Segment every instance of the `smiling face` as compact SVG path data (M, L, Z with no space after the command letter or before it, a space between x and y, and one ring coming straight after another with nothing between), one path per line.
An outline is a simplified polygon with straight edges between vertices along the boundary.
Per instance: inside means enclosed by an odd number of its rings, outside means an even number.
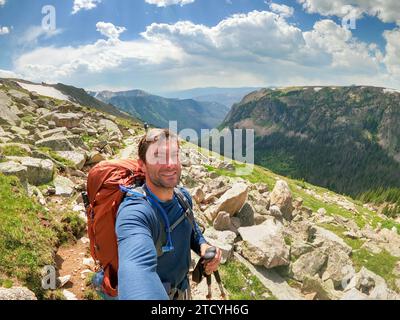
M151 186L152 184L156 187L170 189L175 187L179 184L181 175L181 165L179 155L179 147L176 139L162 139L151 144L146 153L146 162L142 162L142 169L146 175L146 183Z

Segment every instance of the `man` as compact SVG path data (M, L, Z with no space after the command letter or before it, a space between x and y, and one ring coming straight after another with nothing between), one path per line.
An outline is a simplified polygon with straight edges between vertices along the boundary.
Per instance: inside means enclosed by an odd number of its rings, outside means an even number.
M146 177L146 182L143 188L147 198L153 201L149 202L143 197L128 194L119 208L116 224L116 232L118 240L119 267L118 276L118 291L120 300L152 300L185 299L190 298L190 285L187 276L191 261L190 248L203 257L207 249L211 247L204 238L197 224L192 225L188 219L180 219L184 213L182 208L174 192L174 188L179 184L181 175L181 165L179 157L179 143L177 137L165 129L151 129L142 139L139 144L139 163ZM162 233L160 221L163 212L167 216L169 225L174 227L173 231L167 237L168 241L166 250L160 257L157 253L156 243ZM221 258L221 252L218 248L215 258L205 266L206 273L210 274L218 269ZM184 188L180 189L192 206L192 200L188 192Z

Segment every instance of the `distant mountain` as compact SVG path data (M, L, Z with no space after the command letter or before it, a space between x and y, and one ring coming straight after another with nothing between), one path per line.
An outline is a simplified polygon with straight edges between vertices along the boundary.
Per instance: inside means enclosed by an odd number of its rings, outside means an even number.
M260 89L260 88L251 87L235 88L221 88L212 87L208 88L197 88L188 90L172 92L165 93L164 96L170 98L189 99L193 99L199 101L216 102L224 105L230 108L235 103L240 102L243 97L253 91Z
M169 121L178 121L178 131L187 128L192 128L198 132L202 129L209 129L217 127L229 112L229 108L221 104L214 102L202 102L191 99L170 99L150 94L140 90L130 90L132 91L116 92L105 91L99 92L90 92L90 94L102 101L116 106L121 110L141 119L157 127L169 127Z
M349 87L299 87L279 89L263 89L249 94L229 112L221 127L238 128L254 128L256 133L255 150L255 162L282 174L299 179L305 179L311 183L327 187L338 192L356 196L372 190L384 190L390 188L400 188L400 92L384 88L353 86Z
M72 101L82 105L91 107L103 112L105 112L118 117L127 118L134 118L129 113L123 112L111 104L102 101L94 97L83 89L59 83L51 86L53 87L71 98ZM137 120L138 118L134 119Z

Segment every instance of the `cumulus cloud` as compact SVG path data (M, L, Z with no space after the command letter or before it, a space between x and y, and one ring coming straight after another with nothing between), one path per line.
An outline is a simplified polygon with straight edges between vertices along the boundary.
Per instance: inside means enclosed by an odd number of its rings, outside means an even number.
M400 28L392 30L386 30L383 35L387 42L386 47L386 55L384 61L390 74L397 76L400 80Z
M5 5L6 1L7 0L0 0L0 6L1 6Z
M150 4L157 5L157 7L164 7L172 5L178 5L182 6L195 2L195 0L145 0L146 3Z
M82 10L90 10L96 8L98 3L101 3L102 0L74 0L73 9L72 14L75 14Z
M118 39L121 33L122 33L127 30L126 29L125 27L120 27L116 26L111 23L102 22L98 22L96 25L97 31L99 31L101 34L110 39Z
M148 26L141 35L141 39L127 41L119 39L120 34L126 29L102 22L97 24L98 31L108 39L99 39L93 43L80 46L50 47L38 48L22 55L15 60L15 71L37 80L66 82L92 88L105 83L121 87L138 87L148 90L160 91L203 86L318 85L368 84L400 87L400 81L395 74L399 65L399 31L386 32L385 37L387 42L386 55L374 44L365 43L353 37L351 31L328 19L318 21L310 31L304 31L290 23L280 14L268 11L255 11L245 14L237 14L223 20L211 27L183 20L173 24L154 23ZM109 80L118 78L118 82Z
M294 8L286 5L282 4L271 3L270 6L271 11L281 15L285 17L289 17L293 16L294 12Z
M338 17L352 16L358 18L365 14L378 17L382 22L395 22L400 25L400 2L397 0L334 0L330 1L322 0L297 0L308 13L318 13L325 16L340 16Z

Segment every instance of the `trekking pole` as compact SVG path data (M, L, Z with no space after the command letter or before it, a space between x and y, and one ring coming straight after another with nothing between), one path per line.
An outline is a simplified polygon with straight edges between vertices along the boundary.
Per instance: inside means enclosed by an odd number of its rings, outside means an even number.
M205 266L209 261L213 260L216 254L216 249L215 247L211 247L207 249L205 254L203 258L202 257ZM212 298L211 279L211 275L206 274L204 268L204 273L206 277L207 281L208 291L206 298L210 300Z

